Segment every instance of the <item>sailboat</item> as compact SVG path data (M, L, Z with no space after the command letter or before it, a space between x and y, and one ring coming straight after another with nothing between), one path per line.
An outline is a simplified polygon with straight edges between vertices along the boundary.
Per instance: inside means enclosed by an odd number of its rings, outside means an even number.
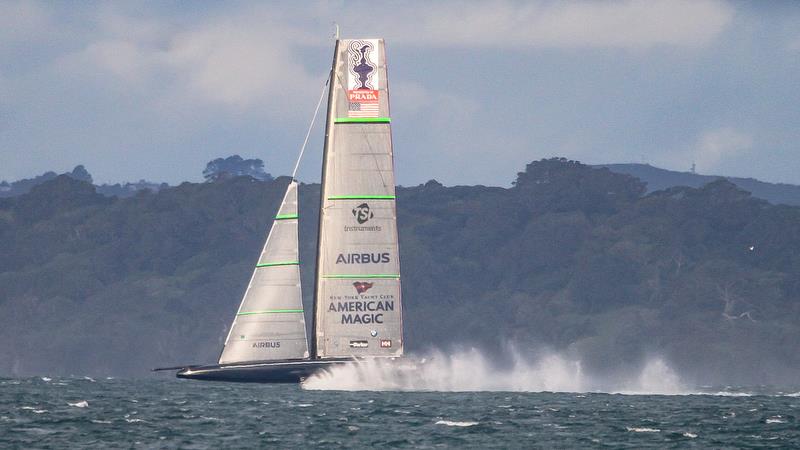
M394 176L385 46L383 39L337 39L329 81L323 161L311 339L307 339L300 279L301 264L298 248L298 183L292 176L242 301L230 328L217 364L176 367L178 378L248 382L299 382L314 374L340 364L367 358L397 358L403 355L403 329Z

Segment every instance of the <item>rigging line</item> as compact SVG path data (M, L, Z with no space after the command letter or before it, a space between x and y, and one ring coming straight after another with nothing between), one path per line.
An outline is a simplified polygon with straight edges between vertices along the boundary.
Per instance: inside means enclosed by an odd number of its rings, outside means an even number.
M295 180L299 165L305 150L311 133L317 116L322 102L326 92L326 89L330 80L330 77L328 77L324 85L317 105L313 116L303 143L301 147L300 152L296 164L292 173L292 180Z

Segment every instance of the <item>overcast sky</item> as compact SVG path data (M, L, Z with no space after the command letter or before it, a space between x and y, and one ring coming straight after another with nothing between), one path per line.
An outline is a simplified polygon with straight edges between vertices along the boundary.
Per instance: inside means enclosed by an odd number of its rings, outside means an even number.
M412 185L434 178L446 184L509 185L526 163L544 157L563 156L588 163L641 162L676 170L688 170L694 160L700 173L749 176L769 181L800 183L800 2L731 2L714 0L426 2L210 2L54 3L0 0L0 179L13 180L52 170L63 172L83 163L99 182L199 180L207 160L233 154L262 159L273 176L290 172L331 62L333 21L340 24L343 38L384 37L387 43L396 168L399 184ZM302 181L319 180L322 128L316 128L300 172Z

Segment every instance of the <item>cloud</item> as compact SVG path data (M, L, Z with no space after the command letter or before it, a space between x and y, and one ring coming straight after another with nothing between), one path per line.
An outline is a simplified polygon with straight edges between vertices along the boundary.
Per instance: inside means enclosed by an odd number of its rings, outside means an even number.
M62 56L58 65L76 74L96 76L98 71L122 83L149 85L166 98L158 99L164 104L206 103L226 106L239 110L267 103L274 112L284 111L299 98L318 89L304 89L309 86L320 86L323 81L320 76L310 74L293 53L297 46L309 42L301 30L286 26L281 16L266 9L254 8L208 18L204 21L176 26L166 20L138 19L107 11L97 16L97 34L81 50Z
M711 171L723 169L735 160L741 160L753 148L753 139L751 135L731 127L722 127L703 131L695 138L693 142L678 149L654 155L653 161L657 166L685 171L694 163L698 172L705 173L712 173Z
M722 128L714 130L706 131L699 137L694 149L695 159L697 165L704 169L708 168L712 168L716 166L725 159L742 153L752 148L753 140L751 136L731 128Z
M296 11L272 7L248 6L213 11L185 20L175 20L163 15L147 17L107 6L87 13L92 18L85 44L80 49L60 58L61 67L92 77L101 73L120 83L139 85L143 92L158 92L158 109L167 110L165 106L204 103L224 106L237 110L259 107L275 112L291 110L299 98L310 102L316 89L305 89L319 84L323 71L314 75L301 62L298 49L331 45L318 32L310 33L310 23L326 22L335 11L323 4L298 6ZM471 47L596 47L646 48L658 45L702 46L714 39L730 22L734 12L728 4L717 0L676 1L656 0L628 0L603 2L514 2L466 3L458 1L432 3L424 6L396 4L387 7L387 14L373 17L372 25L346 27L367 32L371 26L392 41L392 45ZM25 17L45 17L45 13L26 3ZM356 24L364 23L361 12L343 19ZM345 14L360 8L345 8Z
M8 1L0 4L0 42L8 43L11 42L21 42L39 39L44 31L48 28L51 18L49 11L38 2L28 1Z
M558 48L600 47L639 49L662 45L700 47L707 45L719 35L732 21L735 11L728 3L717 0L625 0L617 1L550 2L546 1L524 2L495 1L491 2L465 2L457 1L428 3L424 8L401 8L378 19L379 25L375 28L402 44L443 47L535 47ZM358 24L358 17L351 17L350 21Z
M797 37L792 40L791 40L787 46L788 50L791 51L800 51L800 37Z

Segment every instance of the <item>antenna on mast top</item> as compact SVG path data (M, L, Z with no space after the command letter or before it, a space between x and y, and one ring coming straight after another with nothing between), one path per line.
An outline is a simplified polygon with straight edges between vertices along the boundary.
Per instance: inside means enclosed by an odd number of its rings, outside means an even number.
M335 40L339 40L340 34L340 30L339 25L335 22L333 22L333 24L335 28L335 34L334 36Z

